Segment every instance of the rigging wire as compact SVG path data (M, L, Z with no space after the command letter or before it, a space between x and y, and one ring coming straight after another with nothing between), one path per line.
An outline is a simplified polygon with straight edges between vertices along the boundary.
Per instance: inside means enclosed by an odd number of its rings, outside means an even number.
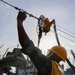
M70 31L69 31L66 29L62 27L61 28L65 30L66 30L66 31L60 30L62 29L56 28L56 29L69 36L73 38L75 38L74 34L75 36L75 34ZM69 32L66 32L67 30ZM57 26L58 26L58 25L57 24ZM71 33L71 34L70 35L70 33Z
M72 40L58 33L57 32L58 35L74 43L75 43L75 41ZM51 32L55 33L54 32L54 31L51 30Z
M27 14L31 17L32 17L38 20L38 19L40 19L35 16L31 14L30 14L24 10L15 6L12 5L6 2L7 1L0 0L1 1L6 4L16 9L17 10L22 11Z
M72 42L75 43L75 41L72 40L60 34L57 34L63 37Z
M57 26L59 27L72 34L75 35L74 33L58 25Z
M72 35L64 31L59 29L58 27L57 30L58 30L74 38L75 38L75 36Z
M56 27L56 29L69 36L73 38L75 38L74 33L72 33L72 32L67 30L68 29L64 29L65 31L64 31ZM67 31L68 31L67 33L66 30ZM69 32L70 32L69 34L68 32ZM53 27L53 26L52 25L52 27ZM61 28L63 29L62 27Z

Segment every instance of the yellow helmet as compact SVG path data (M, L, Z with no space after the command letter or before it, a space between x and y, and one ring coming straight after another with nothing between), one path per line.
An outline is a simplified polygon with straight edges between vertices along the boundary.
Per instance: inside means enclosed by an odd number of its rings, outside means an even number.
M57 55L64 61L67 59L67 53L65 48L61 46L54 46L49 50L51 51Z

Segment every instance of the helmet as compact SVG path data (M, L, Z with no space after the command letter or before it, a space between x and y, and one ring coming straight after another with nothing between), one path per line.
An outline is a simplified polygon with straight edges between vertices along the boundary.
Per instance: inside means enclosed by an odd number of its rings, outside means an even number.
M61 46L54 46L49 50L51 51L57 55L64 61L67 59L67 53L65 48Z

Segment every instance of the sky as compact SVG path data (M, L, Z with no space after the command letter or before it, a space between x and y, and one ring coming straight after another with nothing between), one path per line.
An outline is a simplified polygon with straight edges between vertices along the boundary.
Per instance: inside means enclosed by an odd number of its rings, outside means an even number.
M70 51L71 49L75 52L75 25L74 26L75 18L75 0L31 0L33 1L29 0L3 0L11 4L12 5L22 9L26 11L30 14L31 14L39 18L41 16L39 15L44 15L46 19L47 17L49 20L50 21L54 19L55 19L56 23L56 24L59 40L62 46L66 48L68 54L67 58L68 57L73 64L74 62L73 57ZM1 58L3 54L4 55L5 52L8 48L8 51L12 51L13 49L13 48L17 47L18 43L19 45L17 30L17 16L19 11L14 9L14 8L4 3L0 0L0 48L1 46L0 51ZM29 17L29 15L27 15L27 17L26 21L23 22L24 27L27 33L30 38L34 43L37 47L38 37L38 35L36 31L36 30L38 23L37 19L33 18L34 17ZM39 47L45 55L48 52L46 51L52 47L52 46L57 45L58 45L56 40L54 30L52 26L50 30L50 32L48 32L46 36L43 34ZM71 35L73 36L70 36L58 30L59 29ZM67 38L64 38L65 36ZM60 36L61 34L62 36ZM62 37L63 35L64 37Z

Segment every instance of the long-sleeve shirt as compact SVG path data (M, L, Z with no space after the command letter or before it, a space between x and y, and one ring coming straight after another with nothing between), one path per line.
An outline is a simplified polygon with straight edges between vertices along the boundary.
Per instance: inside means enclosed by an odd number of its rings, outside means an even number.
M42 54L41 50L39 48L35 47L32 41L29 41L21 51L25 54L27 54L30 58L34 64L38 71L38 75L51 75L52 63L46 56Z

